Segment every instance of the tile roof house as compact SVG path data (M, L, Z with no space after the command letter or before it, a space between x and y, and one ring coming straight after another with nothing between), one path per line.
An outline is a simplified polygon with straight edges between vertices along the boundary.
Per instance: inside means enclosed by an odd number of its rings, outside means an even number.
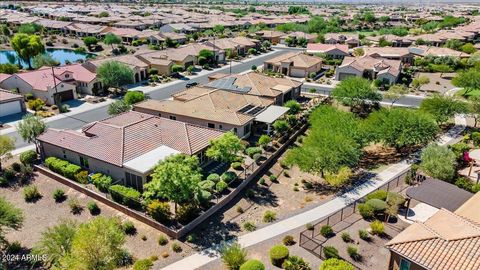
M310 55L319 54L324 54L332 58L338 59L342 59L345 57L350 55L348 45L342 44L332 44L312 43L308 43L307 46L306 50L307 54L312 54Z
M273 44L275 45L276 44L280 43L280 39L285 33L277 31L271 30L263 30L255 33L256 36L261 40L267 40Z
M366 55L371 56L375 58L379 58L379 57L387 59L395 60L399 60L403 63L413 64L414 62L415 55L412 51L411 48L401 47L363 47L364 53Z
M316 35L303 32L295 31L297 32L293 32L287 33L280 37L280 44L287 44L285 40L289 37L298 40L302 38L304 38L308 41L306 42L314 42L317 36Z
M26 110L25 104L23 96L0 88L0 118L3 117L14 114L25 112Z
M389 269L434 270L473 270L480 269L480 213L477 208L480 202L480 193L477 193L456 210L452 212L443 208L438 211L424 222L415 222L387 243L386 246L390 253Z
M1 81L0 86L5 89L16 89L21 94L31 93L36 98L40 98L48 104L50 105L55 104L55 96L58 96L63 101L65 101L77 98L76 83L74 76L74 72L65 68L57 68L45 67L37 70L13 74Z
M84 67L95 74L97 68L102 64L106 62L113 61L117 61L126 65L130 67L134 72L134 82L137 83L142 81L147 78L147 73L149 66L149 64L136 57L135 55L121 55L123 56L112 57L108 58L100 59L89 60L82 64L83 68Z
M92 172L100 172L111 176L115 181L119 181L125 185L141 189L152 169L159 161L172 154L181 153L188 155L198 155L200 159L204 161L203 153L209 145L209 141L222 135L222 131L198 126L138 112L132 111L86 125L81 131L50 129L38 137L42 159L51 156L67 160Z
M382 81L387 82L391 84L396 82L399 78L402 68L402 63L398 60L392 60L381 58L376 58L369 56L364 56L360 57L345 57L341 65L336 68L335 75L335 79L340 81L351 76L357 76L364 77L370 79L378 79Z
M343 44L347 44L349 48L358 47L360 44L360 39L358 34L348 34L330 33L326 33L324 37L325 39L325 43L330 44L337 44L335 43Z
M297 98L300 94L302 83L288 78L271 77L257 72L249 72L244 74L233 74L210 82L203 86L209 88L220 89L229 91L247 93L249 94L272 99L276 105L283 105L286 101Z
M272 70L273 72L280 73L287 76L302 78L309 77L311 73L316 74L321 70L322 66L322 61L320 57L308 55L302 52L289 52L276 57L275 57L264 62L264 70Z
M207 127L234 132L238 136L242 138L250 135L252 123L256 115L274 103L272 99L242 93L223 90L199 87L194 87L173 95L173 100L148 100L134 105L134 110L141 112Z

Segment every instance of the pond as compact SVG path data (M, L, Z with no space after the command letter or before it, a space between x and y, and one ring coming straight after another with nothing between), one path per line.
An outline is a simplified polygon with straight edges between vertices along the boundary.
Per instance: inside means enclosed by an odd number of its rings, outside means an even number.
M77 52L73 50L67 49L60 49L48 48L45 53L51 55L54 60L58 61L62 65L64 65L66 60L73 63L79 60L84 60L94 58L96 54ZM12 50L8 50L6 51L0 51L0 64L10 63L14 64L18 63L19 59L16 52ZM22 61L19 62L26 67L28 65Z

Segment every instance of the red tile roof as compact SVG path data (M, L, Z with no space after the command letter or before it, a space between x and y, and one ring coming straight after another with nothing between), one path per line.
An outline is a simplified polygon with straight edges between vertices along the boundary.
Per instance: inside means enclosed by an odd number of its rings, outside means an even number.
M54 145L106 162L119 166L126 162L164 145L188 155L196 154L208 146L211 139L221 136L223 132L190 124L132 111L86 125L81 132L66 130L49 129L43 134L39 136L38 140L42 142Z

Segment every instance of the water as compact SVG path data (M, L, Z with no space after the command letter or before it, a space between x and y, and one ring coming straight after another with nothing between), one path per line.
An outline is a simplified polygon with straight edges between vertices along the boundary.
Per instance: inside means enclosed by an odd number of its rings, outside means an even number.
M48 48L45 53L51 55L54 60L58 61L63 66L67 60L73 63L79 60L84 60L94 58L96 54L76 52L72 50L66 49L58 49ZM15 51L12 50L8 51L0 51L0 64L10 63L13 64L17 64L19 60ZM29 66L22 61L19 62L25 67Z

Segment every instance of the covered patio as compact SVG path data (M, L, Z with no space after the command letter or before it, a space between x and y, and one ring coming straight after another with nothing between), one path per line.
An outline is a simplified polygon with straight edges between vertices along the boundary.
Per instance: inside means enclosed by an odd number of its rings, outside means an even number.
M439 209L444 208L452 212L456 210L474 195L473 194L447 182L431 178L428 178L416 186L408 188L406 191L407 201L407 208L405 212L405 218L407 218L412 199Z
M280 118L287 112L288 112L289 108L275 105L271 105L257 115L255 117L255 122L265 125L266 125L266 133L269 134L271 133L271 126L273 122Z

